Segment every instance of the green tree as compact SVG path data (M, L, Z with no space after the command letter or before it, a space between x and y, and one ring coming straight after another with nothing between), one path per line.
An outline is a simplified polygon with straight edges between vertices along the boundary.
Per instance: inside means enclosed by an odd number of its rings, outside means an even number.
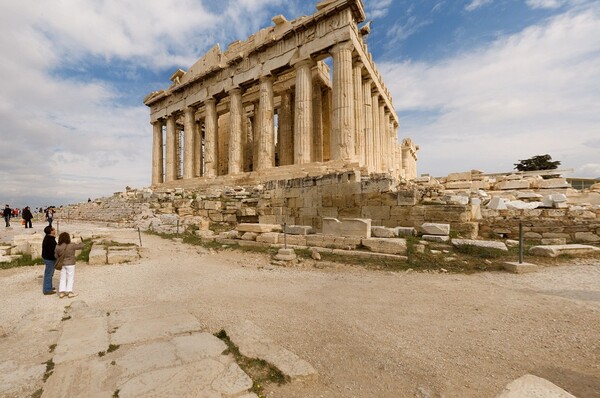
M548 170L552 170L557 169L561 162L559 161L553 161L550 155L546 154L544 155L538 155L528 159L523 160L519 160L519 163L514 164L516 169L519 171L527 171Z

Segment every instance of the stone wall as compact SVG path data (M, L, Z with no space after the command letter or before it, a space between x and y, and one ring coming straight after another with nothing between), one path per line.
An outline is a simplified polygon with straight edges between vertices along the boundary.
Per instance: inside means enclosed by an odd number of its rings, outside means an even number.
M360 172L356 170L293 179L270 181L259 185L228 187L206 187L193 189L174 188L163 191L133 190L116 194L112 197L62 208L58 217L111 223L169 232L191 226L204 230L211 229L220 230L231 229L239 223L306 225L321 231L323 217L370 219L373 226L398 227L418 227L427 222L450 224L452 233L471 238L518 238L519 220L523 222L525 238L531 240L562 239L566 242L600 242L600 206L565 205L565 208L549 208L493 210L486 207L489 199L451 193L439 187L421 186L407 182L399 182L384 175L373 174L369 177L361 177Z

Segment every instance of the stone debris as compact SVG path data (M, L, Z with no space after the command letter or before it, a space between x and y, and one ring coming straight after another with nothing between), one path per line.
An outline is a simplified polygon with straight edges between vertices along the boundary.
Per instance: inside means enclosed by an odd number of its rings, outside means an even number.
M505 388L496 398L551 398L577 398L571 394L547 380L530 374L527 374L509 383Z
M445 236L449 235L450 231L450 224L432 223L423 223L419 228L422 234L431 235L440 235Z
M487 208L493 210L506 210L508 209L505 203L505 200L499 197L494 197L487 203Z
M529 254L547 257L557 257L562 254L580 255L600 253L600 248L594 246L578 244L568 244L564 245L556 245L534 246L529 249Z
M285 233L293 235L307 235L316 233L315 229L311 226L293 225L286 225L285 228Z
M367 219L349 218L340 220L333 218L324 217L322 221L323 223L323 235L330 235L346 237L351 237L370 238L371 234L371 219Z
M291 261L296 260L297 257L293 248L281 248L277 251L279 252L274 256L275 260L282 261Z
M472 246L490 249L502 250L503 251L509 251L506 245L504 242L494 241L479 240L465 239L452 239L452 245L456 247L465 246Z
M444 242L448 242L450 239L451 238L447 235L422 235L421 238L426 241L443 243Z
M503 265L504 269L509 272L518 274L536 272L541 268L539 266L531 263L527 263L523 262L524 263L514 262L505 262Z
M375 238L370 238L368 239L362 239L362 245L371 251L380 253L393 254L398 254L402 255L406 254L407 248L407 243L405 239L399 238L395 239Z
M278 368L284 375L288 376L293 380L309 380L317 377L317 372L309 363L302 359L292 352L278 345L267 336L263 331L250 321L246 321L227 329L227 334L243 355L247 357L263 359Z

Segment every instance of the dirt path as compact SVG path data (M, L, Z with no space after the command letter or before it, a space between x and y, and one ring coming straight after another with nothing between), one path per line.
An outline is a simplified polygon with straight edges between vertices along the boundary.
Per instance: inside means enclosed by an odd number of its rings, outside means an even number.
M529 372L547 379L580 398L600 396L600 261L544 269L534 274L486 273L471 275L369 271L357 267L325 265L318 270L310 263L291 268L273 267L266 256L241 252L212 253L204 249L144 235L143 259L137 264L102 266L77 265L75 289L89 306L108 311L130 306L167 304L185 308L200 319L207 331L214 332L247 319L258 325L274 340L312 364L319 373L318 381L270 387L269 397L494 397L510 381ZM3 303L0 307L0 323L7 334L23 326L22 319L31 314L59 317L67 301L41 294L42 266L0 271L0 284L3 290ZM116 230L114 240L136 242L138 233L128 230Z

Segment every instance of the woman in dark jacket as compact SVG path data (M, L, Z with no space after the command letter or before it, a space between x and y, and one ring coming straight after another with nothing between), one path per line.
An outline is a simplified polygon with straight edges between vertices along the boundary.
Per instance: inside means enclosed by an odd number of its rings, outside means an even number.
M25 221L25 228L32 228L32 221L33 215L31 211L29 206L27 206L22 212L22 217Z

